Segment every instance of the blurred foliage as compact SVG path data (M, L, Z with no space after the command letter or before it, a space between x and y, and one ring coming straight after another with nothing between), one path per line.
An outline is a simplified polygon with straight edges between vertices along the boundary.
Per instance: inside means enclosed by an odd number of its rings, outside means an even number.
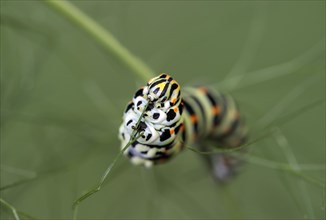
M261 128L272 123L277 132L251 145L249 155L284 163L290 163L300 171L300 164L324 165L325 158L325 1L319 1L165 1L72 1L75 5L113 33L121 43L158 72L168 72L183 85L211 84L231 93L237 100L252 132L251 137L256 137ZM137 88L146 82L137 78L113 56L105 51L90 37L40 1L7 1L1 0L1 197L15 208L39 219L71 219L71 204L85 190L96 184L103 171L119 151L120 144L116 135L124 107ZM193 152L185 151L169 163L150 170L133 166L125 159L121 160L104 188L82 204L79 213L80 219L134 219L138 218L209 219L325 219L325 194L324 189L290 173L248 162L241 174L228 185L218 185L212 179L202 160ZM303 170L301 175L316 179L325 185L325 169ZM1 219L13 219L13 214L1 206ZM324 100L316 105L311 105L317 100Z

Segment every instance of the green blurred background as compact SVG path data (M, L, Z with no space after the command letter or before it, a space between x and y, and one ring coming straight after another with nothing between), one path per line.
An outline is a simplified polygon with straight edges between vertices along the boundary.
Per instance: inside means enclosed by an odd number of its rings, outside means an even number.
M225 187L214 182L200 157L193 152L185 151L169 163L150 170L133 166L123 157L102 191L82 203L79 213L79 219L298 219L325 219L325 189L305 179L313 178L325 184L325 169L319 166L325 164L325 55L325 1L317 1L115 1L73 1L72 3L113 33L121 43L156 71L170 73L181 85L208 84L232 94L238 102L250 128L252 138L258 136L260 128L272 123L277 132L250 146L249 155L284 163L317 165L316 169L302 171L303 178L274 169L266 163L260 165L248 162L237 178ZM1 197L19 210L25 212L38 219L71 219L71 203L83 192L96 184L105 169L119 151L120 144L117 135L124 107L138 87L144 84L146 80L138 78L115 57L104 49L83 31L41 1L1 1ZM0 219L13 219L12 214L2 206Z

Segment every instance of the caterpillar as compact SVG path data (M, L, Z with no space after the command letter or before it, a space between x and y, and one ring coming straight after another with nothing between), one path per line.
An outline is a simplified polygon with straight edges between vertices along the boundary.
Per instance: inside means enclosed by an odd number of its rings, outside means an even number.
M185 146L200 143L200 140L213 140L218 146L225 147L237 147L245 143L247 136L247 129L236 104L232 97L228 95L220 93L214 89L202 86L185 88L181 90L180 86L169 74L162 74L148 81L147 85L137 90L132 100L128 103L123 116L123 122L120 127L119 132L119 137L122 149L127 144L131 137L132 132L136 130L143 133L140 137L128 147L124 154L129 157L132 163L149 167L156 164L160 164L167 161L182 150ZM230 164L231 159L223 154L218 154L207 158L211 168L213 169L217 178L222 178L227 168ZM143 116L137 128L137 123L142 114ZM206 149L205 145L200 144L200 149Z

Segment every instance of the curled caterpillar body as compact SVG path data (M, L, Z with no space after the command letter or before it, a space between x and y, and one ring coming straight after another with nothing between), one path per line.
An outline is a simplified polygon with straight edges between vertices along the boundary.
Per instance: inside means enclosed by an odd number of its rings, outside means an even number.
M162 73L161 75L150 80L145 87L139 89L135 94L132 101L128 105L125 111L123 118L124 121L120 127L119 134L123 147L127 144L134 129L137 129L144 134L128 148L125 153L134 164L143 164L148 167L153 166L151 165L164 162L180 151L184 145L179 137L180 130L183 130L183 106L181 96L181 92L179 84L170 76ZM145 111L138 128L136 126L137 122L143 111Z
M203 139L210 139L215 141L219 147L237 147L244 143L247 135L247 131L234 100L230 96L219 93L212 89L205 87L194 87L184 88L181 93L180 85L170 76L166 74L162 74L148 81L146 86L139 89L135 94L132 101L128 104L123 117L123 122L119 130L119 137L122 142L121 147L123 148L128 142L132 133L135 129L144 134L128 148L125 153L134 164L142 164L149 167L155 164L163 163L181 151L185 145L191 145ZM136 127L137 122L144 110L143 117L138 127Z

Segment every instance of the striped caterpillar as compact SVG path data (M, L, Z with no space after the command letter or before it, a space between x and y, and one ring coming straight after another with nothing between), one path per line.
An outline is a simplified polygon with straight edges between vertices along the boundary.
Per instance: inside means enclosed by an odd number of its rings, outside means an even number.
M166 74L162 74L149 80L146 86L139 89L127 106L123 116L123 122L119 130L119 136L122 148L128 143L134 130L142 132L141 136L126 149L125 155L130 158L132 163L149 167L153 165L163 163L182 150L186 146L201 142L201 140L210 140L215 142L219 146L227 148L237 147L241 145L246 141L247 135L247 129L241 117L237 106L234 100L228 95L220 93L208 87L192 87L184 88L181 93L180 85L170 76ZM227 167L233 159L223 154L215 154L208 158L210 167L214 170L216 177L221 179L225 174ZM143 117L137 127L137 123L142 114ZM204 145L200 145L201 149L205 149Z

